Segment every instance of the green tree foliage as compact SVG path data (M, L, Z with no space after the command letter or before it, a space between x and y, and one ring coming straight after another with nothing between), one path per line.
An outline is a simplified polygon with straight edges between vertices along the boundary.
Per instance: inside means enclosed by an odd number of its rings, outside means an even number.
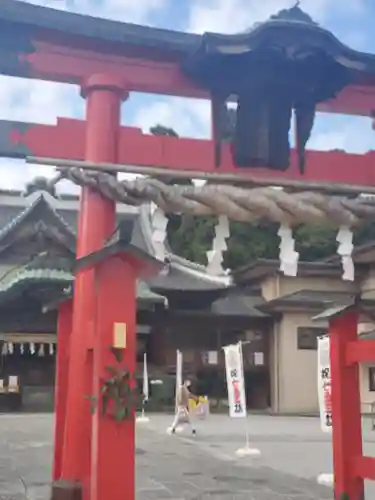
M278 258L280 241L277 235L278 225L267 221L260 221L249 223L230 221L230 237L227 242L229 247L224 259L224 266L231 269L235 269L248 264L255 259L262 258L274 259ZM214 217L194 217L186 215L173 215L169 217L168 232L168 241L175 253L188 259L203 264L207 264L206 253L211 247L214 234L214 227L218 219ZM300 254L300 259L304 261L312 261L326 258L336 253L337 245L336 239L337 227L329 224L302 224L294 229L294 236L296 240L296 249ZM354 239L356 246L375 240L375 223L369 222L356 229ZM179 136L171 129L158 125L150 130L156 135ZM166 176L161 179L170 184L191 183L191 180L174 179L170 176Z

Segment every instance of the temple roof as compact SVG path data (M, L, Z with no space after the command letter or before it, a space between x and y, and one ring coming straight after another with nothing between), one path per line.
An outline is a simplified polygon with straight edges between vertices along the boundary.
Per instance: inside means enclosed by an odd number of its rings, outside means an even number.
M204 33L197 48L185 62L184 67L188 75L199 80L206 80L216 67L228 73L228 58L247 57L244 61L247 65L251 64L254 57L254 65L262 67L262 60L255 54L266 49L277 50L278 56L285 56L285 62L291 61L297 56L298 61L305 59L309 62L311 58L311 50L317 51L320 55L324 54L349 71L352 75L354 83L364 83L360 73L375 76L375 55L360 52L352 49L345 45L329 31L323 28L313 21L309 15L304 12L297 5L289 9L284 9L263 22L254 24L251 28L242 33L230 34ZM229 80L234 75L225 75L226 86Z
M27 197L1 192L0 197L0 251L5 248L9 248L14 242L25 241L39 234L46 235L64 246L73 260L75 250L78 203L78 198L69 197L69 200L57 198L44 191L36 191ZM226 276L210 276L206 271L205 267L188 261L173 254L166 242L165 247L165 257L169 264L163 273L142 285L143 293L147 285L150 294L154 291L155 298L172 293L177 290L209 292L222 291L226 290L230 284L230 279ZM151 211L150 206L146 205L139 208L129 207L125 205L119 205L117 209L118 220L135 219L135 225L133 231L132 244L155 258L158 254L159 249L153 239L153 234ZM56 270L62 258L54 252L39 258L39 269ZM69 268L64 271L70 272L71 264ZM30 268L28 268L28 276L30 276ZM4 225L1 230L1 225L4 220ZM42 244L42 251L46 249Z
M74 230L55 209L47 200L46 195L42 194L30 201L30 204L20 211L15 206L3 212L0 207L0 222L2 216L7 222L0 230L0 252L14 243L17 239L22 240L28 239L34 233L47 232L50 236L58 241L74 253L75 249L75 237ZM17 212L11 219L10 217L13 211ZM20 231L21 228L28 229L25 231Z
M238 269L233 272L233 281L238 284L248 283L246 284L255 283L267 276L275 274L282 274L280 270L280 261L275 259L266 259L261 258L253 260L250 264ZM314 262L301 261L298 265L298 277L336 277L338 278L342 276L342 267L340 262L336 262L312 261ZM356 272L360 273L361 269L356 269Z

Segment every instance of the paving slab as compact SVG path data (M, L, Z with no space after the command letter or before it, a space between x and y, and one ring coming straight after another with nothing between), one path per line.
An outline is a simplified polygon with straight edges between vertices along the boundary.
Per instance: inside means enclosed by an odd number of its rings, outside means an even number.
M250 416L248 420L250 441L262 452L259 458L238 458L235 453L236 449L244 445L244 423L235 423L224 416L212 416L204 422L197 422L198 436L192 436L186 428L184 433L171 436L165 433L172 417L164 415L150 415L150 423L137 425L136 479L136 500L197 500L214 499L243 500L327 500L333 497L331 489L317 484L316 477L320 472L331 472L331 448L330 437L321 433L317 419ZM39 415L0 415L1 444L0 449L0 500L49 500L49 485L51 473L53 416ZM365 447L375 455L375 434L365 431ZM368 500L375 498L374 489L368 489Z

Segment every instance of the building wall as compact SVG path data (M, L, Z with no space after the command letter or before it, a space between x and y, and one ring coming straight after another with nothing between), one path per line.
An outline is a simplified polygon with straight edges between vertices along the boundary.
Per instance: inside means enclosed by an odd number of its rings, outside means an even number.
M369 367L375 367L375 360L374 363L369 363L371 364L365 363L361 364L359 370L360 383L361 397L361 409L363 413L370 413L371 409L371 404L375 402L375 391L370 391L369 376Z
M270 364L271 362L271 383L273 410L282 413L296 413L302 414L317 413L319 410L317 388L317 351L312 349L298 349L297 339L298 341L297 331L298 327L321 327L323 332L328 326L323 322L316 322L311 320L312 312L289 312L284 314L281 320L275 324L272 338ZM375 359L373 363L364 363L360 365L359 372L362 413L369 413L371 409L371 403L375 403L375 391L370 391L369 374L369 367L375 367ZM374 329L374 323L363 323L358 326L359 334Z
M275 324L273 335L271 363L272 396L273 410L282 413L316 413L318 409L317 378L317 350L299 350L297 343L297 327L321 327L323 332L326 328L326 323L312 321L310 312L291 312L284 314L281 320Z

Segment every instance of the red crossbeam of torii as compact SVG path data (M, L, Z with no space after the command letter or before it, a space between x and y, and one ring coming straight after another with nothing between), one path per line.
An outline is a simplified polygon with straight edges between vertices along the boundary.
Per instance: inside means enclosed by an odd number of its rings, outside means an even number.
M219 168L215 168L213 143L207 140L154 136L142 133L140 128L120 126L119 139L118 163L126 165L147 166L159 166L166 169L223 173L238 173L238 168L233 164L229 145L223 145L222 163ZM0 156L23 158L30 156L65 158L76 160L84 160L85 121L63 118L59 118L56 125L48 125L0 120ZM294 150L293 149L291 166L286 172L277 172L277 178L311 181L321 181L373 186L375 182L375 150L364 154L351 154L341 151L319 151L309 150L306 155L307 159L306 171L304 175L299 174ZM252 177L272 178L276 174L268 169L251 169ZM246 175L246 170L241 170L242 175Z

